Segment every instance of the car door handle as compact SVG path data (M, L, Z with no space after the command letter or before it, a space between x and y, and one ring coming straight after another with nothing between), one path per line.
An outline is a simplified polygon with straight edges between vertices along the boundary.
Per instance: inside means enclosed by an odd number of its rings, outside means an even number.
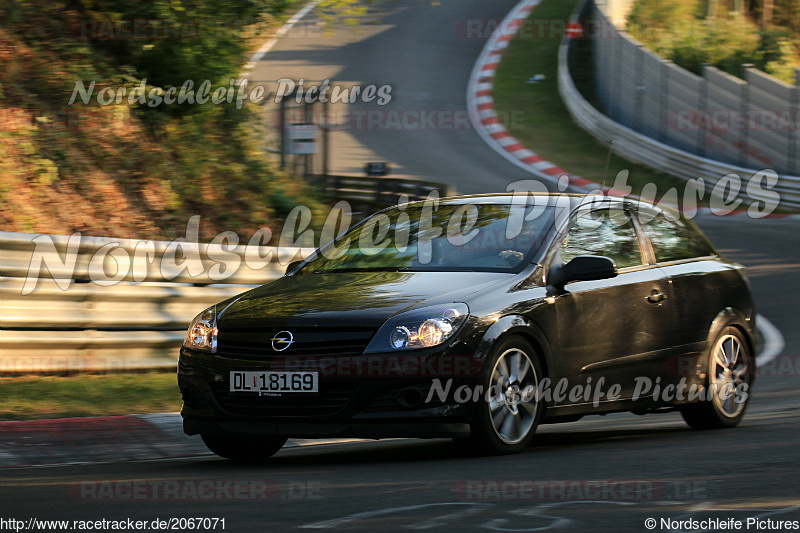
M653 290L650 295L646 297L647 301L651 303L659 303L667 298L666 294L658 291L657 290Z

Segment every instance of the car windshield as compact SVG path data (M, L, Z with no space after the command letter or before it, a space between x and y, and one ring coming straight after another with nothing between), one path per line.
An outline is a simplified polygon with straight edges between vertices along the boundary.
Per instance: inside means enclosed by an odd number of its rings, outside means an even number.
M436 209L423 205L399 206L374 215L319 251L302 269L301 273L315 273L357 271L466 271L519 272L534 258L552 227L554 207L545 207L537 211L527 210L523 205L481 204L443 204Z

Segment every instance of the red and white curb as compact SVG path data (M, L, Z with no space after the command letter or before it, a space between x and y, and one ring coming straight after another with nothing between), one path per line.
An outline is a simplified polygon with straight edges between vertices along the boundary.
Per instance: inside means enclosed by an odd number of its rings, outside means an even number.
M507 131L498 119L494 106L492 95L495 71L505 50L533 9L539 4L540 0L523 0L506 16L488 40L472 70L468 84L467 105L471 121L477 132L491 148L515 165L526 170L539 177L558 184L560 190L565 190L567 186L581 190L589 190L594 183L569 173L564 169L545 159L523 145Z
M467 105L470 119L476 131L491 148L510 162L540 178L557 184L559 192L563 192L570 188L576 192L599 193L616 196L625 196L624 192L613 189L570 173L532 151L511 135L500 122L496 113L492 94L496 69L509 43L517 34L522 24L541 0L521 0L502 21L487 42L474 66L469 79L467 93ZM689 215L694 216L714 215L721 216L708 208L700 208ZM798 214L780 214L772 213L763 218L800 218ZM748 211L742 210L726 212L724 216L746 215Z

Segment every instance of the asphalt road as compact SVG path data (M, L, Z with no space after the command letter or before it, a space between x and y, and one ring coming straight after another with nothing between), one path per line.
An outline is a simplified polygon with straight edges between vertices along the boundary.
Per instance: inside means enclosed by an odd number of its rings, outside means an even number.
M461 194L503 191L509 182L533 178L530 174L498 156L473 130L466 111L466 92L470 71L486 41L467 32L467 23L476 28L489 28L498 23L517 2L513 0L379 0L368 5L369 11L358 28L336 27L332 34L321 29L315 16L307 16L288 33L251 72L249 80L263 82L269 94L278 91L278 79L304 80L305 85L327 79L344 90L355 85L391 86L391 100L385 105L379 105L378 101L331 105L333 121L343 127L331 134L331 174L362 175L364 164L369 161L390 162L393 176L410 176L453 184ZM273 123L277 105L268 102L263 108Z
M299 447L281 451L265 466L241 466L212 456L140 462L0 470L0 518L91 520L148 520L187 517L224 518L226 531L278 531L296 527L374 530L407 529L533 531L646 531L645 520L656 518L656 530L694 531L737 528L697 527L684 523L663 524L662 519L742 520L740 530L765 531L778 520L800 520L800 482L798 478L800 340L795 316L800 294L797 273L800 262L800 236L797 219L752 221L745 217L705 218L698 221L723 253L748 265L759 311L781 330L786 341L784 352L762 369L745 421L736 429L704 432L690 430L675 413L643 417L627 414L591 418L575 423L542 427L534 446L521 455L472 459L456 455L449 441L394 440ZM399 0L375 5L376 32L332 38L353 41L346 44L317 37L283 41L270 54L270 65L259 65L254 73L276 79L309 68L308 77L334 77L370 83L397 83L402 93L425 101L397 105L463 106L465 81L482 42L460 42L442 30L463 17L501 17L514 1L445 0L439 7L427 1ZM472 131L422 134L405 132L353 133L353 146L413 173L432 178L458 176L460 192L496 191L507 182L530 177L495 154ZM197 492L220 481L224 490L213 500L202 499ZM762 521L747 527L748 518Z
M745 421L734 430L691 431L676 414L639 416L619 414L541 428L534 446L521 455L498 457L460 457L448 441L397 440L305 446L280 451L266 466L241 466L212 456L126 463L0 470L0 518L71 520L151 520L185 517L224 518L227 531L285 530L289 528L388 529L618 531L645 531L646 518L665 519L713 518L719 520L776 520L800 520L800 481L797 477L800 400L797 396L800 337L792 323L800 292L796 272L800 260L796 220L749 221L705 218L700 222L724 253L748 265L760 311L782 329L787 344L784 353L762 368ZM204 499L209 486L219 487L223 487L212 500ZM684 526L672 530L693 530Z

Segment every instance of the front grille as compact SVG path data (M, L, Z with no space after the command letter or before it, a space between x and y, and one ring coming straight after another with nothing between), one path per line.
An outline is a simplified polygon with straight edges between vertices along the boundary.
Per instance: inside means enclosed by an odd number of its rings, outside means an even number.
M297 327L271 328L267 327L259 331L248 330L242 331L226 329L220 331L218 339L218 355L270 361L276 357L306 356L310 355L333 356L342 356L361 355L374 333L374 329L346 327ZM280 331L290 331L294 337L294 342L284 351L275 351L272 346L272 337Z
M253 416L325 416L334 414L343 409L354 396L357 390L356 385L346 385L326 386L321 384L321 393L314 395L308 395L296 393L287 393L279 397L260 396L254 393L232 393L225 389L226 384L220 383L213 390L214 396L219 404L227 411L234 414Z

